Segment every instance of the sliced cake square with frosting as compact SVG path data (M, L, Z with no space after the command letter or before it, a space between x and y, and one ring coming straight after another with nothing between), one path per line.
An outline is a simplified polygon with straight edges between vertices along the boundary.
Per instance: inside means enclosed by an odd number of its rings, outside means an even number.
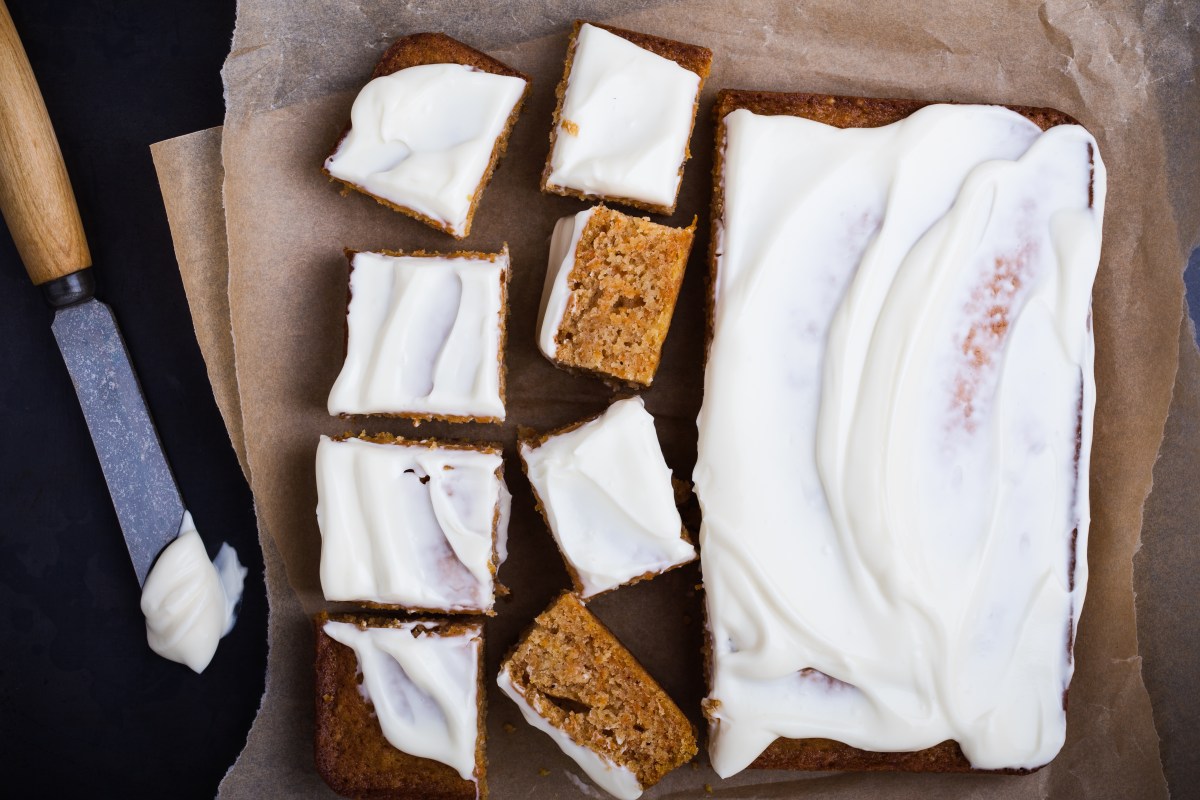
M693 561L697 556L676 506L671 472L662 453L652 418L639 397L617 401L599 416L547 434L522 432L519 451L538 505L567 566L577 593L586 598L651 577Z
M694 730L677 705L624 646L573 594L564 593L541 615L502 664L497 682L502 692L516 703L527 723L550 736L556 745L580 766L591 780L619 800L633 800L671 771L691 760L697 752Z
M483 53L440 33L418 33L398 39L383 55L370 80L354 99L350 121L324 164L323 171L333 179L389 207L461 239L468 235L479 200L503 152L529 89L529 78Z
M386 434L336 437L321 436L316 455L317 517L321 535L320 583L327 601L348 601L386 608L445 613L492 613L496 591L496 571L506 557L507 529L511 499L503 479L503 464L500 446L407 440Z
M688 228L673 228L600 206L560 219L554 228L539 315L538 344L543 355L561 368L594 374L609 382L645 388L651 384L659 366L663 344L667 336L694 237L695 219Z
M370 415L457 421L498 422L504 420L506 311L509 258L507 246L498 253L457 252L448 254L391 251L369 252L347 251L349 270L345 361L328 397L328 410L333 416Z
M609 200L664 214L674 211L698 106L700 91L711 66L712 52L704 47L589 22L576 21L569 43L564 75L557 89L558 102L551 134L551 149L542 177L542 191L583 198Z
M334 791L346 797L397 800L486 800L485 715L486 693L483 689L483 630L481 624L432 619L402 621L368 614L321 614L314 618L316 638L315 679L315 757L318 773Z

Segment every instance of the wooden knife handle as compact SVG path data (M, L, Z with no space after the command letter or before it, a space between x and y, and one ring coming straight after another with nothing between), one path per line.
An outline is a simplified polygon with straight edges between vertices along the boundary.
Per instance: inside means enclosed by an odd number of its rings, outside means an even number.
M4 2L0 0L0 208L28 273L34 284L41 285L90 266L92 262L73 192L47 110L26 54Z

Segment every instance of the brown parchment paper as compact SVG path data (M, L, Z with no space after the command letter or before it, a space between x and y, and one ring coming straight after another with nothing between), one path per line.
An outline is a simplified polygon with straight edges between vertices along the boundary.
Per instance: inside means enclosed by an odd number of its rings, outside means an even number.
M1180 201L1179 176L1167 168L1167 153L1195 164L1196 140L1183 135L1179 121L1195 116L1194 41L1185 37L1184 7L1168 4L1149 7L1004 4L987 9L912 3L861 4L852 10L818 2L797 10L783 5L696 2L629 11L628 4L589 10L586 16L712 46L717 56L701 113L721 86L1052 105L1079 117L1097 136L1111 175L1104 258L1095 296L1100 405L1097 413L1090 588L1079 635L1067 744L1054 764L1031 777L854 775L818 776L749 772L720 783L704 765L670 775L649 797L694 796L709 782L717 795L743 797L841 795L1163 796L1165 789L1135 640L1131 564L1175 372L1184 245L1195 237L1196 208ZM610 397L601 385L555 371L532 346L535 311L552 220L581 208L574 200L538 196L536 189L571 8L538 5L426 4L417 9L381 4L245 1L226 74L229 108L223 150L229 249L229 300L247 455L257 502L303 608L319 607L312 457L317 435L348 427L324 415L324 397L340 364L345 271L340 247L449 247L450 240L357 197L341 197L315 170L347 114L353 91L391 37L416 30L444 29L533 75L535 91L482 208L469 244L478 249L510 242L514 256L509 356L509 422L504 426L423 426L419 432L462 438L497 438L511 445L516 423L549 427L601 409ZM596 609L698 722L700 679L697 574L686 570L602 598ZM703 269L693 261L656 385L646 396L672 467L686 477L692 465L701 380ZM512 554L500 576L515 592L489 626L489 668L566 579L515 463L508 464L514 502ZM495 795L573 796L593 791L549 741L522 725L510 703L493 696L489 744ZM700 123L676 221L706 209L711 125ZM307 750L310 729L280 733ZM287 765L258 765L263 786ZM361 426L413 434L405 422ZM1171 86L1174 105L1164 108L1161 86ZM747 421L769 434L765 421Z
M1163 443L1154 471L1154 488L1146 504L1141 548L1135 558L1139 642L1146 686L1151 697L1156 724L1161 736L1161 753L1172 794L1181 798L1196 793L1200 783L1200 696L1194 684L1200 673L1200 531L1200 499L1196 479L1200 465L1200 355L1191 318L1186 315L1181 324L1179 367Z
M235 372L228 288L228 253L224 211L221 199L224 171L220 163L222 129L218 127L152 145L151 154L155 164L176 254L198 341L214 391L215 398L243 472L249 478L240 399Z

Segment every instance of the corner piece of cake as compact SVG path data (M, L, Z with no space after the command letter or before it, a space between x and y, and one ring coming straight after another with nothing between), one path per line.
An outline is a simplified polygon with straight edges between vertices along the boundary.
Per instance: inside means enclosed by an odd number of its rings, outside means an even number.
M333 179L389 207L460 239L468 236L479 200L503 152L529 89L529 78L500 62L441 33L418 33L398 39L383 55L366 86L359 93L352 106L350 122L325 161L323 171Z
M506 311L510 259L506 246L500 253L348 252L349 280L346 326L346 354L344 364L328 396L328 410L333 416L370 415L465 422L499 422L504 420Z
M334 791L346 797L382 800L486 800L485 710L486 693L483 689L483 625L427 619L405 621L361 614L321 614L314 618L316 637L315 680L315 759L318 773Z
M349 601L382 608L432 613L492 613L496 591L495 573L506 557L507 530L511 498L503 480L503 461L499 446L408 440L386 434L336 437L321 436L316 455L317 517L321 535L320 583L327 601Z
M638 387L650 386L656 373L693 242L696 220L687 228L673 228L600 206L560 219L554 228L539 314L538 347L551 362L563 368L594 374L609 382Z
M1066 692L1074 670L1073 645L1087 579L1089 463L1096 393L1090 296L1100 257L1106 174L1094 137L1063 113L1047 109L726 90L716 102L710 335L694 480L703 515L700 538L709 648L709 753L716 773L726 778L746 767L1028 772L1051 762L1066 740ZM748 418L771 420L770 436L745 434Z
M633 800L671 771L691 760L698 751L693 728L679 708L621 643L574 595L565 592L540 616L503 663L497 680L500 690L517 704L526 722L550 736L558 747L578 764L595 783L619 800Z
M565 562L577 592L585 598L652 577L695 560L697 552L689 540L676 505L671 471L666 463L655 430L653 417L646 411L642 399L637 397L616 401L602 415L547 434L522 433L518 449L537 502Z
M557 90L558 103L551 133L551 150L542 176L541 189L549 193L617 202L665 215L674 212L702 88L711 66L712 52L707 48L588 22L576 21L569 43L564 74Z

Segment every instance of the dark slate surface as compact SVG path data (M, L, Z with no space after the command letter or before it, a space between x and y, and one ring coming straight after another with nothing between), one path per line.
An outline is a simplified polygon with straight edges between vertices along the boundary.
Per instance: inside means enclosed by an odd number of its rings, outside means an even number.
M101 796L173 798L209 797L243 744L264 686L266 605L251 499L218 413L193 332L148 147L152 142L222 123L223 106L219 73L234 24L234 0L165 3L157 0L7 0L56 126L96 265L97 295L113 307L175 474L211 556L228 539L250 569L241 619L203 676L153 655L146 645L138 585L68 373L51 334L52 313L22 269L5 226L0 227L0 546L0 727L7 796Z

